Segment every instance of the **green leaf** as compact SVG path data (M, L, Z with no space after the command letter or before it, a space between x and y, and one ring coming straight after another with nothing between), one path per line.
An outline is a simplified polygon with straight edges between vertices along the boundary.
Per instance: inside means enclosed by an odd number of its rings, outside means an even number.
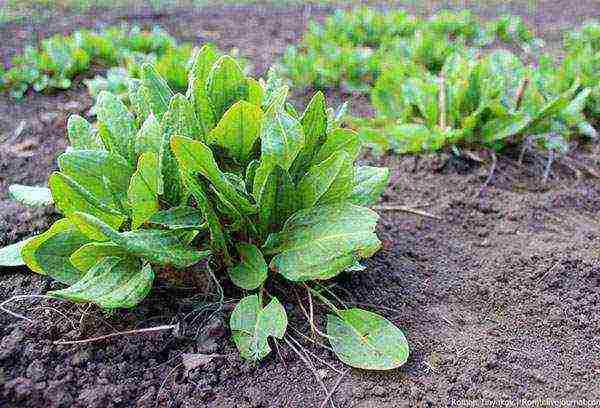
M233 104L225 113L215 128L211 132L209 138L210 142L218 145L226 149L233 158L237 159L239 163L246 164L249 160L259 135L263 117L263 113L259 107L244 101L240 101Z
M17 184L13 184L8 187L10 197L20 203L30 207L44 207L52 205L53 201L50 189L43 187L34 187Z
M207 93L214 111L216 120L219 120L225 112L235 103L239 101L248 99L248 83L242 70L236 61L231 56L223 56L217 60L210 72L207 81Z
M150 152L160 154L161 150L163 135L163 131L161 126L154 114L150 113L148 117L146 118L136 136L135 147L135 152L139 155L143 153Z
M104 258L109 257L117 257L124 258L129 256L129 253L124 249L112 242L91 242L82 246L71 255L69 259L73 266L84 273L89 271L94 266Z
M174 136L171 140L171 146L180 167L183 171L190 175L194 175L199 172L210 181L211 185L242 213L249 214L256 213L256 208L248 199L240 193L226 176L219 168L209 147L198 141L183 137Z
M176 94L170 101L169 109L165 114L161 123L167 138L173 135L184 136L192 139L201 140L202 138L202 133L198 127L198 123L194 109L190 102L181 94Z
M137 170L132 177L128 191L128 198L129 204L132 210L132 229L137 229L151 217L155 213L160 210L159 200L158 197L163 188L158 156L154 153L144 153L139 158Z
M374 313L359 309L351 309L338 311L338 316L329 314L327 321L327 332L330 343L337 356L345 363L353 367L370 370L390 370L401 366L407 361L409 354L409 347L403 332L384 318Z
M271 169L266 177L257 177L263 182L255 186L255 195L257 199L259 210L259 221L261 230L264 234L279 231L284 222L295 212L298 207L296 192L296 188L288 172L277 165Z
M288 171L305 143L305 138L300 122L285 112L272 112L266 115L261 131L261 161L272 166L278 165Z
M264 255L275 255L270 264L270 269L281 274L287 279L293 281L304 281L316 279L327 279L335 276L361 259L370 257L382 246L374 231L379 216L372 210L347 203L342 203L327 206L321 206L299 211L287 220L281 232L269 235L263 249Z
M112 241L131 255L145 259L152 263L179 268L189 267L209 255L210 251L197 251L184 244L181 239L181 235L178 231L162 230L147 230L129 231L121 233L95 217L84 213L75 213L69 216L73 222L82 232L96 240Z
M196 56L189 74L188 90L186 95L192 104L194 108L201 132L204 139L208 133L215 125L216 119L207 93L206 86L209 74L211 69L218 58L218 55L212 46L205 44L196 55Z
M352 204L363 206L370 206L376 204L387 187L389 182L390 172L388 168L384 168L367 166L360 166L355 169L355 184L349 199Z
M267 278L268 271L266 262L261 252L256 246L251 244L242 243L237 245L237 249L240 259L240 263L236 266L229 269L229 276L234 284L243 289L252 290L257 288L262 285Z
M145 264L142 268L139 260L114 257L106 257L93 267L77 282L68 288L49 292L50 296L56 297L76 302L92 302L106 309L123 308L130 308L138 304L150 291L155 276L149 264Z
M103 90L99 95L96 106L97 117L99 125L106 131L102 133L104 143L110 152L117 153L131 162L134 158L134 153L133 148L137 130L136 123L133 117L124 104L118 97Z
M205 221L201 211L195 208L186 206L181 206L179 207L175 207L153 214L148 221L151 224L160 226L169 229L199 229L203 227Z
M352 160L355 160L360 152L361 144L357 133L349 129L340 129L335 130L328 134L326 140L316 154L311 164L317 164L322 162L331 156L335 152L343 150L349 155Z
M257 106L261 107L264 96L265 91L261 84L257 81L251 78L247 78L249 90L248 91L248 102Z
M30 241L36 237L31 237L26 239L2 248L0 248L0 266L7 267L11 267L25 265L25 262L21 254L22 248Z
M49 276L65 284L71 284L77 281L81 276L81 272L72 265L69 259L71 255L78 249L89 242L89 239L83 234L67 219L61 219L56 222L45 232L33 238L24 245L21 251L23 259L29 268L35 272Z
M104 204L94 197L92 194L71 178L59 172L54 172L49 179L49 184L56 207L61 213L67 216L75 212L81 211L94 215L115 228L119 228L125 220L126 216L114 209Z
M268 355L271 350L267 340L270 336L282 339L285 333L287 326L287 316L285 310L276 297L273 297L270 303L264 309L260 304L259 299L257 295L251 295L242 299L238 304L232 313L230 320L230 327L232 331L232 337L242 357L248 360L255 361L259 361Z
M325 98L322 92L317 92L311 100L300 120L305 138L304 145L297 158L293 168L293 174L297 174L302 175L310 165L319 147L324 141L326 137L327 125L327 110ZM327 156L322 159L326 159Z
M151 64L146 63L142 65L142 73L141 77L142 85L140 89L141 94L147 105L149 106L150 110L160 122L164 114L169 108L169 104L173 94L166 81L162 78Z
M68 120L67 125L67 135L71 146L75 149L98 149L103 150L105 147L90 123L82 117L78 115L71 115Z
M142 81L137 79L129 79L128 90L128 98L131 104L131 106L136 115L138 124L143 123L151 113L151 109L145 95L143 90Z
M58 158L58 164L61 172L69 177L88 191L99 201L103 204L114 209L121 209L126 201L128 185L134 169L122 156L103 150L72 150L61 154Z
M314 206L344 201L351 194L354 184L354 169L351 158L345 151L341 150L331 155L328 159L319 164L312 166L303 178L299 182L297 190L301 208L310 208Z

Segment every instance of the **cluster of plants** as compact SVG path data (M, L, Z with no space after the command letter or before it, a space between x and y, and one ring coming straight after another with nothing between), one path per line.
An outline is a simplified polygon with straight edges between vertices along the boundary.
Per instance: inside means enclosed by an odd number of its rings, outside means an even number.
M325 336L340 359L351 366L369 369L392 369L405 363L409 352L404 334L385 318L366 310L337 308L328 298L323 282L341 273L363 269L360 261L373 255L382 246L375 232L378 215L368 207L376 202L388 183L389 169L354 164L361 146L357 133L340 126L340 112L327 107L323 93L316 93L301 115L287 102L288 88L272 73L266 81L248 78L233 57L219 55L207 45L194 56L185 94L174 92L153 64L145 63L140 67L140 80L130 82L127 90L130 109L117 95L104 91L97 97L97 123L92 124L79 116L71 116L68 122L69 149L58 157L59 170L49 177L49 189L16 185L10 187L12 197L28 205L52 204L64 216L43 233L0 250L0 265L26 265L33 271L49 276L69 286L48 295L76 302L90 302L107 309L135 307L150 292L157 271L167 272L196 265L195 273L204 268L207 278L226 276L246 293L231 315L230 323L233 339L243 357L256 362L270 353L269 337L283 338L287 325L286 311L267 283L274 279L290 284L298 284L330 308Z
M519 47L528 52L537 51L543 43L534 36L519 17L508 15L484 24L469 11L454 12L443 11L428 19L418 18L400 10L378 11L367 6L349 11L338 10L322 24L311 22L301 44L288 47L282 61L282 73L299 87L310 87L318 89L341 88L347 91L368 92L381 73L386 67L409 61L419 63L435 73L439 72L446 58L455 52L481 48L498 40Z
M192 46L188 44L178 44L176 40L165 31L158 27L148 31L143 30L136 26L131 28L120 26L106 28L100 32L81 30L67 36L58 35L42 40L39 47L27 46L23 53L13 57L11 66L0 71L0 89L7 91L15 98L21 98L31 87L35 92L49 91L57 89L69 89L75 76L87 74L93 66L104 67L124 67L125 71L112 71L110 81L115 82L116 72L121 77L120 82L126 82L125 77L139 78L140 66L145 62L153 63L172 88L179 91L185 91L189 67L187 63L192 55ZM92 89L96 89L101 83L101 79L92 85Z

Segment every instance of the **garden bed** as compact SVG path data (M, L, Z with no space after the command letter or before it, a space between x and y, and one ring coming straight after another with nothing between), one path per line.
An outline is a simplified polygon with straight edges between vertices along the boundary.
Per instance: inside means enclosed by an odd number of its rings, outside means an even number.
M547 398L600 399L599 363L600 269L598 262L600 183L589 174L574 172L572 162L594 169L593 154L579 147L562 162L556 162L546 187L541 187L544 159L529 153L519 166L516 151L500 158L493 183L480 195L488 168L476 162L435 157L424 159L413 173L413 158L364 156L363 162L389 165L393 179L383 201L378 232L385 246L366 264L367 270L338 278L335 291L342 300L381 313L405 332L412 350L408 363L396 371L377 373L346 369L329 351L310 342L310 329L297 305L297 295L282 283L269 288L282 300L290 318L290 334L306 348L315 367L313 372L283 341L278 351L256 366L243 362L229 338L227 321L231 308L226 301L216 313L214 287L190 287L185 280L174 290L172 282L161 281L140 307L108 315L95 307L79 306L55 300L31 299L4 306L28 317L31 322L0 313L0 406L147 407L160 406L261 407L320 407L326 396L314 374L331 390L345 372L331 400L339 407L450 406L453 399ZM28 210L6 199L8 183L43 184L56 165L55 156L65 148L65 121L69 113L86 113L92 102L81 86L52 96L30 95L18 103L4 96L0 97L0 247L45 229L52 218L51 210ZM143 24L161 24L179 38L196 42L214 41L223 51L236 46L252 60L256 73L262 73L290 42L298 40L306 22L306 8L269 8L244 6L160 16ZM551 45L559 39L556 29L599 14L593 1L579 3L576 9L564 1L544 1L533 14L525 15ZM60 286L23 268L3 269L0 275L0 300L23 294L41 295ZM180 329L118 337L82 345L54 345L56 341L84 339L120 331L177 324ZM23 33L12 36L13 25L0 31L9 46L1 52L4 59L38 28L33 24L19 26ZM57 30L99 25L96 18L62 16ZM181 364L186 353L217 354L208 364L188 370ZM414 216L392 209L403 204L439 216L440 220ZM363 98L354 98L354 113L371 112ZM225 301L241 298L241 292L225 285ZM325 16L329 8L312 8L312 16ZM101 21L114 23L120 16L107 15ZM211 307L208 312L198 309L204 300ZM296 293L306 303L305 292ZM304 105L306 95L296 96Z

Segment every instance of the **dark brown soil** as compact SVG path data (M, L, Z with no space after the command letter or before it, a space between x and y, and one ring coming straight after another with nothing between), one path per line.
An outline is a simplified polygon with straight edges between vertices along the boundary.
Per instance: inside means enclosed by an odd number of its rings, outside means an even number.
M600 194L599 181L573 171L580 163L598 171L587 150L579 148L555 166L547 186L542 188L543 159L530 153L521 167L512 152L500 158L494 181L482 195L478 193L487 175L487 167L469 161L434 157L423 160L416 172L412 172L413 158L365 157L364 162L387 164L394 172L383 206L407 205L440 216L442 220L422 218L391 210L381 210L379 233L385 247L367 263L367 271L338 278L334 290L344 302L382 313L406 332L412 350L408 364L393 372L375 373L350 369L331 398L337 407L426 407L451 406L453 400L539 398L600 399L600 266L598 262ZM220 310L213 286L205 289L178 287L162 281L138 309L107 314L97 309L36 297L4 306L33 320L27 321L0 312L0 407L320 407L326 393L306 366L283 341L272 355L257 366L242 362L229 338L227 320L232 301L243 295L226 285L224 303ZM0 246L45 229L52 211L30 211L9 202L5 194L9 183L43 184L55 166L55 156L65 148L64 123L69 112L86 112L91 102L81 87L54 96L30 95L20 104L2 96L0 106ZM247 6L171 15L153 20L181 37L198 42L213 40L222 48L240 47L253 61L260 74L289 43L298 39L305 24L304 8L271 9ZM329 351L303 338L310 330L297 305L297 298L284 282L278 282L269 289L283 299L290 318L290 334L309 350L318 375L330 389L346 369ZM521 10L542 32L553 22L563 27L599 13L597 2L543 1L535 12ZM41 295L59 285L24 268L0 269L0 300L19 295ZM4 58L23 45L12 32L44 33L114 21L118 16L105 15L97 19L84 16L47 26L17 26L0 28ZM178 323L181 330L116 338L86 345L54 345L53 341L82 339L118 331ZM187 372L182 365L182 353L218 354L210 363ZM354 112L370 111L361 97ZM311 13L322 16L329 10L313 7Z

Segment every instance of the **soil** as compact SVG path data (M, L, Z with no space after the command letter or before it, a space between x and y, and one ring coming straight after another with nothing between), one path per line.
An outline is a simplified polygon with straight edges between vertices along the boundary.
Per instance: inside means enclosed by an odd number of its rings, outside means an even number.
M160 281L149 297L136 309L108 314L96 308L40 298L26 298L3 306L31 320L19 319L7 313L0 313L0 407L320 407L327 396L319 381L331 389L345 373L331 399L337 407L432 407L457 405L464 399L600 399L600 264L597 257L600 244L600 184L588 173L598 172L592 153L580 146L556 164L546 185L542 185L543 158L530 152L522 165L517 162L518 151L501 156L492 183L480 192L488 171L486 164L438 156L425 158L413 172L413 158L364 156L363 162L387 165L392 169L392 183L383 200L378 232L385 246L366 264L367 270L338 278L332 289L344 303L369 309L384 315L406 333L412 352L407 364L395 371L378 373L347 369L328 349L311 342L310 329L297 303L307 301L304 293L291 290L285 282L275 282L269 290L283 300L290 319L289 335L299 341L315 367L310 370L287 343L281 341L271 355L257 366L242 361L228 335L227 320L232 303L243 295L225 283L224 299L217 298L214 285L201 289ZM50 210L28 210L10 202L6 194L9 183L43 185L56 166L55 156L65 149L65 120L69 113L86 113L92 103L82 86L54 95L29 95L20 103L0 96L0 246L42 231L57 215ZM127 16L131 20L165 26L181 39L216 42L223 49L238 47L253 61L256 73L261 74L303 31L308 13L305 7L226 6L159 16ZM507 2L542 33L550 44L556 45L555 27L565 27L600 13L597 1L565 1L540 1L534 11ZM5 60L22 46L24 40L84 26L96 26L117 21L123 16L107 13L100 16L57 16L52 26L29 22L0 27L1 55ZM60 285L22 268L7 268L0 270L0 300L19 295L41 295ZM53 342L83 339L115 332L164 325L178 325L178 329L119 337L82 345L57 345ZM183 364L187 353L213 354L212 361L188 370ZM392 210L400 204L423 210L442 219L424 218ZM371 112L364 98L352 96L357 114ZM311 16L321 18L332 11L328 7L312 7ZM318 325L322 327L326 309L317 306ZM494 12L476 5L476 10L489 17ZM297 95L298 102L304 103L309 95Z

